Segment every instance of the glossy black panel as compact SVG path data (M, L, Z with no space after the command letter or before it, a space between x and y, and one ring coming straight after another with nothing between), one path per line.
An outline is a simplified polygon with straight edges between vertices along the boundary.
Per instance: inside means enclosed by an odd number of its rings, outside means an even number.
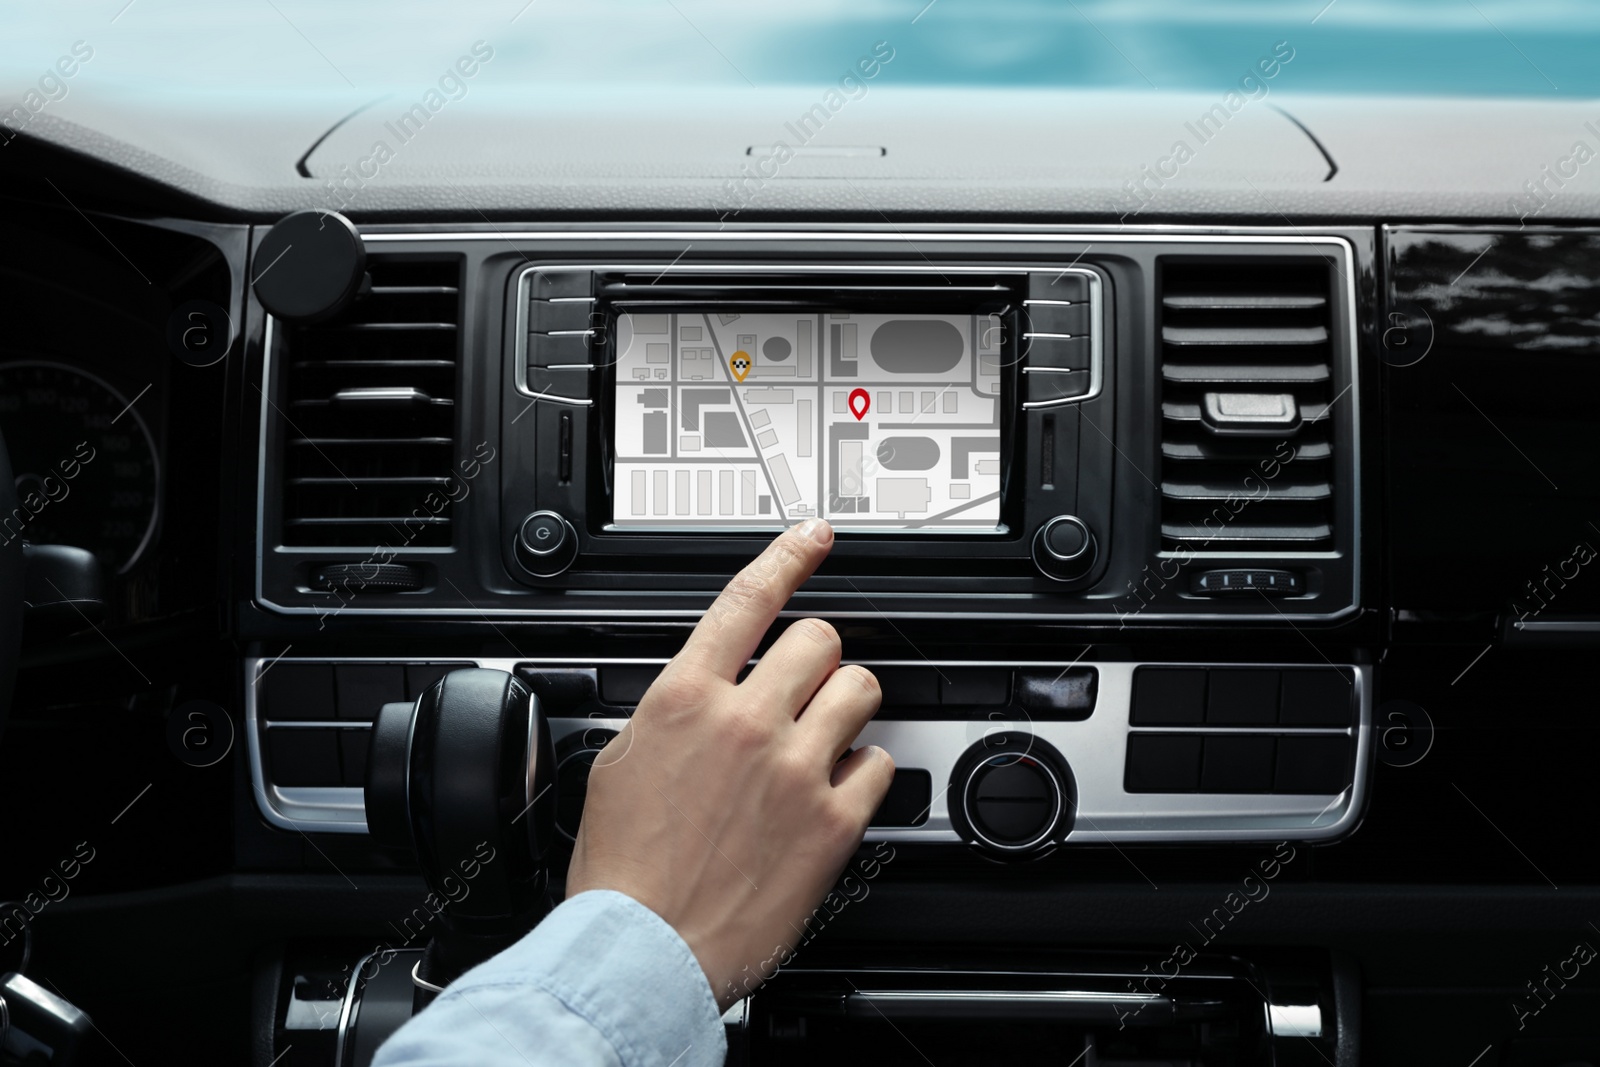
M1388 485L1385 528L1392 602L1402 620L1452 618L1487 638L1498 624L1600 618L1600 578L1590 572L1600 536L1600 446L1596 435L1600 401L1600 232L1394 228L1386 231L1387 299L1384 340Z

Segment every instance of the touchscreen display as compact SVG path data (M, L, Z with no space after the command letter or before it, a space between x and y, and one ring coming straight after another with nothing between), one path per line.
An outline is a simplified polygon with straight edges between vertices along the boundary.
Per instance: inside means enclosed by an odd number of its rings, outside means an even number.
M999 316L812 312L621 312L616 331L614 528L676 531L779 528L819 515L841 529L938 533L995 530L1000 518L1001 322Z

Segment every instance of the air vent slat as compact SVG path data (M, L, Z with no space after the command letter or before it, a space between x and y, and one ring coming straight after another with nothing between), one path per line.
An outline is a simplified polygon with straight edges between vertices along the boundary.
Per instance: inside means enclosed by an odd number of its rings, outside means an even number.
M1204 295L1164 295L1163 307L1169 310L1304 310L1321 308L1326 305L1326 298L1316 294L1296 295L1280 295L1253 293L1234 294L1213 293Z
M1204 383L1233 382L1261 383L1326 382L1331 376L1331 368L1325 363L1279 364L1237 363L1212 363L1187 364L1169 360L1163 364L1162 376L1169 381Z
M1168 344L1190 346L1305 346L1325 343L1328 339L1326 327L1260 326L1166 326L1162 329L1163 341Z
M1162 513L1161 532L1164 547L1201 551L1281 553L1332 549L1337 488L1334 478L1334 423L1325 417L1335 398L1330 268L1318 257L1259 259L1246 257L1206 260L1173 257L1163 260L1160 280ZM1291 396L1300 420L1276 433L1268 428L1247 435L1207 414L1207 393L1287 404Z
M458 257L422 259L377 255L368 258L372 287L334 319L313 326L284 327L284 371L280 379L277 406L290 415L283 421L284 445L277 483L281 489L283 544L294 547L347 548L447 546L452 543L453 507L448 491L454 459L461 265Z

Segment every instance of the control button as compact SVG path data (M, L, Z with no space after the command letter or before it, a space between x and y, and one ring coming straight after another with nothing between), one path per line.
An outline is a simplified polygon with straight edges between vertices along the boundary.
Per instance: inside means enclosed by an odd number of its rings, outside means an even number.
M559 515L551 512L539 512L531 515L526 519L520 532L522 546L529 552L538 556L547 556L559 550L565 540L567 525Z
M582 335L530 333L528 337L528 368L584 366L592 364L592 355L589 337Z
M1252 568L1209 569L1198 573L1191 578L1191 592L1198 595L1240 595L1299 596L1305 591L1303 576L1297 572L1285 570Z
M938 673L940 702L947 706L990 706L1005 705L1009 699L1010 671L1005 669L969 668L955 668L945 667Z
M282 663L273 666L260 679L263 718L267 721L331 721L337 718L333 670L330 664Z
M338 715L339 719L373 722L383 704L406 699L404 666L397 664L341 664L334 667Z
M1042 370L1057 370L1088 371L1091 364L1091 343L1088 337L1061 338L1033 336L1024 338L1024 347L1030 373Z
M1204 739L1200 791L1204 793L1223 793L1242 794L1265 793L1271 789L1274 776L1274 758L1276 739L1270 736L1210 736Z
M577 533L565 518L553 511L536 511L527 516L518 530L515 545L516 560L528 573L538 577L554 577L567 569L577 557Z
M289 787L338 786L343 779L338 743L338 730L323 728L273 728L266 731L269 762L266 775L275 786Z
M1283 725L1342 727L1352 725L1356 703L1353 671L1320 668L1314 669L1285 671L1283 675L1282 698L1279 720Z
M1097 557L1097 546L1093 532L1078 516L1064 515L1050 518L1036 532L1032 545L1032 556L1037 567L1046 576L1059 581L1075 581L1085 578L1093 571Z
M592 273L588 271L536 271L530 279L529 295L532 299L541 300L592 296Z
M1206 702L1206 671L1199 669L1177 669L1141 667L1135 671L1130 719L1132 724L1142 726L1196 725L1204 722Z
M545 334L572 331L586 331L594 328L593 316L595 305L590 300L574 300L554 301L534 300L529 302L529 329L530 333Z
M1054 827L1061 805L1060 787L1053 772L1042 762L1028 755L1007 755L990 756L973 770L965 790L966 812L974 831L985 844L1004 849L1027 849L1041 843Z
M557 401L566 400L586 403L589 397L589 368L549 368L530 366L527 372L527 385L530 392L545 399Z
M869 827L887 828L920 826L927 821L932 801L932 775L926 770L896 768L891 785L883 801L869 822Z
M1273 793L1283 794L1330 795L1342 792L1350 783L1350 761L1351 739L1345 736L1285 736L1278 739L1277 765Z
M1089 305L1085 302L1063 304L1040 301L1025 301L1022 324L1024 336L1030 334L1059 334L1076 338L1087 336L1091 332Z
M1015 730L985 736L966 750L953 767L947 788L952 827L966 840L995 852L1016 856L1036 851L1064 838L1071 830L1077 795L1070 768L1053 746L1039 737Z
M1092 667L1076 667L1063 671L1016 671L1016 702L1033 721L1081 721L1088 718L1094 708L1097 693L1098 671Z
M1230 725L1272 725L1278 721L1279 672L1274 670L1250 669L1212 669L1209 673L1209 688L1206 719L1207 724Z
M1085 524L1074 516L1059 516L1046 523L1043 535L1044 546L1051 555L1064 562L1079 558L1090 546L1092 538Z
M658 665L636 666L609 666L598 668L599 691L602 701L609 705L625 707L636 707L648 689L660 675L662 667Z
M1025 404L1031 405L1055 403L1078 398L1087 394L1090 387L1090 374L1086 371L1061 371L1030 368L1024 368Z
M1035 273L1029 274L1029 299L1079 302L1088 300L1090 288L1088 275L1069 271Z
M882 706L918 706L935 705L939 703L939 676L933 667L874 667L870 669L878 680L882 694Z
M1197 791L1200 780L1202 737L1190 735L1134 734L1128 736L1125 788L1128 793L1183 793Z

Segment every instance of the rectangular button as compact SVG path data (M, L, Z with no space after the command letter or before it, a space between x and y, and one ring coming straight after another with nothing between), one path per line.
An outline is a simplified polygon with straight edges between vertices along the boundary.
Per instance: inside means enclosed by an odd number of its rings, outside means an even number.
M869 668L878 680L882 693L882 706L926 706L939 704L939 678L933 667L875 667Z
M1090 382L1089 373L1078 371L1073 372L1029 369L1025 376L1025 401L1029 403L1051 402L1077 398L1088 393Z
M886 796L869 822L869 827L914 827L926 822L932 801L931 773L926 770L897 768Z
M1350 785L1350 755L1352 739L1344 736L1286 736L1279 738L1274 793L1285 794L1328 795L1339 793Z
M636 707L663 669L661 665L640 665L636 666L607 666L598 669L599 690L602 701L609 705L624 707Z
M1089 283L1087 275L1063 271L1058 272L1032 273L1029 277L1029 299L1056 300L1074 302L1087 301L1089 297Z
M1355 706L1354 670L1308 669L1283 672L1281 708L1279 720L1282 724L1292 726L1348 726L1352 723Z
M1005 705L1009 698L1011 672L1007 669L945 667L940 669L940 702L946 706L994 706Z
M1130 719L1132 724L1141 726L1194 725L1204 722L1206 702L1206 672L1202 669L1176 669L1141 667L1135 671Z
M280 728L266 730L269 763L267 773L270 780L279 787L338 786L343 779L338 744L338 731L334 729L312 728Z
M366 774L367 758L371 741L372 731L364 729L348 729L339 731L339 738L343 785L348 786L364 787Z
M1209 673L1209 689L1206 720L1208 724L1245 726L1252 725L1274 725L1278 720L1279 672L1274 670L1250 669L1212 669Z
M535 395L576 400L585 400L589 398L589 369L569 368L555 369L532 366L527 369L527 388Z
M1206 793L1254 794L1268 792L1272 786L1274 775L1275 737L1232 735L1206 737L1204 741L1200 791Z
M1016 701L1034 721L1081 721L1088 718L1094 709L1097 693L1098 671L1092 667L1074 667L1062 672L1052 671L1016 671Z
M542 367L584 365L592 363L593 354L587 337L574 335L551 335L531 332L528 337L527 361L530 367Z
M1193 792L1198 788L1200 780L1202 737L1189 735L1133 734L1128 737L1125 788L1128 793L1176 793Z
M592 328L595 304L586 300L566 301L550 301L534 300L529 302L530 313L528 328L530 332L546 334L554 332L586 330Z
M1075 338L1087 336L1091 331L1088 303L1059 304L1053 303L1025 303L1022 324L1024 336L1030 333L1059 334L1069 335Z
M1068 339L1034 337L1024 339L1024 347L1027 354L1027 365L1032 371L1054 370L1088 371L1091 365L1091 340L1087 337L1076 337Z
M592 295L592 271L546 271L542 270L534 273L530 279L529 294L532 299L547 300L564 297L586 297Z
M331 721L337 719L333 670L330 664L278 663L267 666L260 680L263 719L267 721Z
M341 664L334 667L336 688L338 718L372 722L383 704L407 699L404 667L398 664Z

